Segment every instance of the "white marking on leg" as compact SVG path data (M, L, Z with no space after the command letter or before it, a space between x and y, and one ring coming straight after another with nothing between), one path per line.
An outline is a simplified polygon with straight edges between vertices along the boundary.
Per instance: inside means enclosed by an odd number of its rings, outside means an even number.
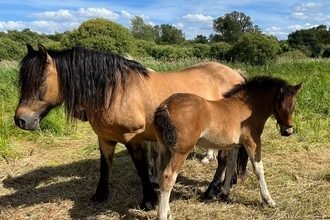
M262 160L261 160L258 162L254 161L251 161L253 165L254 171L259 183L261 196L261 201L262 203L266 203L271 207L275 207L276 203L273 201L267 188L267 187L264 176L264 172Z

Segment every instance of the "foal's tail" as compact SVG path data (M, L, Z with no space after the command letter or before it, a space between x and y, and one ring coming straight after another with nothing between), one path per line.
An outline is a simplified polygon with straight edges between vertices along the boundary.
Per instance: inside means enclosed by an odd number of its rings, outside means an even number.
M178 137L177 132L170 117L166 104L165 106L161 106L157 108L155 113L154 116L154 121L155 129L160 133L161 133L165 144L170 147L174 147L177 142Z

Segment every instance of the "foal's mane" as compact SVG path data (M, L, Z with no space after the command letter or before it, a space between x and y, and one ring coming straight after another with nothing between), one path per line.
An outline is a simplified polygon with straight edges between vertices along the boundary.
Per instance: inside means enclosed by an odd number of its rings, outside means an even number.
M146 68L141 64L133 60L130 60L115 54L88 49L81 47L73 47L73 48L60 51L50 50L46 50L55 62L59 78L61 93L64 97L64 102L68 115L74 115L80 111L82 106L88 105L97 111L101 111L110 107L112 102L116 95L117 88L121 85L125 88L128 75L135 74L138 76L147 77L149 76ZM43 58L40 52L36 51L30 51L22 60L20 63L19 82L22 94L26 97L35 96L38 92L39 87L44 83L45 79L44 72L46 63ZM110 103L107 107L106 98Z
M286 81L282 79L269 76L256 76L249 79L247 79L241 84L236 85L230 90L223 95L226 98L230 97L242 91L243 91L247 94L251 93L260 92L276 87L279 88L283 88L281 87L287 88L287 93L288 91L291 95L291 91L293 95L294 91L294 90L289 89L290 84Z

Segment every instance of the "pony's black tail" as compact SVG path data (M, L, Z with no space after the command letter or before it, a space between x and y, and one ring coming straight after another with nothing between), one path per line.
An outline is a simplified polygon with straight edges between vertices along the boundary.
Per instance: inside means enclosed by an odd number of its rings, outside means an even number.
M161 106L157 108L155 113L154 116L154 121L155 129L156 129L162 134L163 138L165 144L170 147L174 147L177 142L178 137L177 132L172 122L168 111L167 106Z
M246 176L247 176L247 170L248 154L244 146L240 146L238 151L237 158L237 173L242 179L242 181L244 181Z

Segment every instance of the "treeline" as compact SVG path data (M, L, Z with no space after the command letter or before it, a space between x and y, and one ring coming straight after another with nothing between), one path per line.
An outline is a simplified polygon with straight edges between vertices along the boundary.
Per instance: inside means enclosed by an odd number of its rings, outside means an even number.
M77 28L63 33L45 34L39 34L28 29L20 31L14 30L9 30L6 32L0 32L0 60L20 60L26 53L26 42L36 47L37 43L41 43L45 45L47 49L60 50L76 46L80 46L109 52L118 54L152 58L167 61L174 61L180 59L195 57L203 59L208 59L235 62L243 62L255 65L261 65L274 60L280 56L287 56L293 58L303 58L308 57L315 58L319 57L330 58L330 30L324 24L317 27L295 31L288 35L288 39L279 41L276 37L263 34L257 25L254 25L250 17L241 12L234 11L218 18L213 21L213 27L214 33L209 36L198 35L192 40L186 40L185 35L182 31L173 26L167 24L157 25L153 26L145 23L142 17L137 16L131 20L131 27L128 29L117 23L106 19L98 18L85 21Z

